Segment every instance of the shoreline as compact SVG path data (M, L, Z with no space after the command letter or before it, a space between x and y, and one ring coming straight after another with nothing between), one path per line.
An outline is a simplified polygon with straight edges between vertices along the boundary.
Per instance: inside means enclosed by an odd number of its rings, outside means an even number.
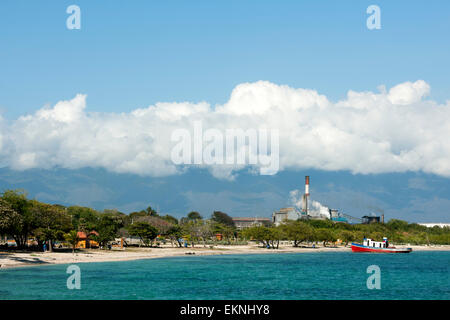
M199 246L192 248L176 248L168 246L153 248L127 248L124 250L116 250L84 249L72 254L72 252L20 252L0 251L0 269L10 269L23 267L40 266L63 264L71 264L97 262L112 262L164 258L182 256L200 256L219 255L242 254L262 254L320 252L351 252L350 246L328 247L317 246L316 248L306 247L302 247L282 246L278 249L268 249L254 245L219 245L212 248ZM423 245L419 246L410 246L415 251L450 251L450 245L430 246Z

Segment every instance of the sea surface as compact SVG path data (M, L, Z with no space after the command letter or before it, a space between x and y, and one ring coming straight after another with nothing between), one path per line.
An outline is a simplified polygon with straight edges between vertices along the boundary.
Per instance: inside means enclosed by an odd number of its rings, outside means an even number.
M66 273L68 265L52 265L0 270L0 299L207 299L248 299L252 300L271 299L295 300L300 299L450 299L450 251L428 252L424 251L407 254L382 254L335 252L265 254L202 256L191 256L116 262L79 263L81 274L81 289L67 289L67 278L71 275ZM373 264L380 267L380 289L368 289L367 280L372 274L367 273L367 268Z

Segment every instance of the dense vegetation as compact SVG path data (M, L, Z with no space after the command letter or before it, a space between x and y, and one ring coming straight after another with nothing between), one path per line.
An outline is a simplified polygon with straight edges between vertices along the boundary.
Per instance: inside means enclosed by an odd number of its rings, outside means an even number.
M365 236L379 241L386 235L392 243L429 244L450 244L450 229L437 227L430 228L393 219L386 223L350 225L345 223L337 223L327 220L289 221L277 227L269 226L255 226L239 232L235 227L231 217L220 211L213 212L210 219L204 219L200 213L194 211L179 220L171 215L160 215L150 207L144 210L127 214L114 210L97 211L88 207L52 205L29 199L24 191L16 190L6 190L0 197L0 235L13 238L20 249L28 248L27 239L34 239L38 245L34 249L42 250L44 243L48 244L48 249L52 251L53 245L57 240L66 243L74 250L79 240L78 232L82 232L90 239L105 247L116 238L121 237L127 238L131 236L139 238L142 245L152 246L158 238L169 241L175 246L181 247L184 240L191 246L200 243L204 245L214 243L241 243L250 240L254 240L269 248L278 248L280 240L290 240L294 246L321 242L324 246L334 243L339 239L345 244L352 241L360 241ZM222 239L216 238L219 233Z
M31 248L27 245L27 240L32 239L37 242L37 247L31 249L42 250L45 242L48 246L49 251L53 249L53 244L57 241L66 243L74 249L80 239L77 232L82 232L91 240L95 240L102 248L119 237L127 238L131 236L140 239L143 246L153 246L158 237L165 240L171 241L173 245L182 247L184 238L192 247L196 242L205 244L215 238L215 234L221 234L224 242L229 242L237 236L231 217L221 212L214 212L210 219L206 220L197 212L192 212L179 220L171 215L160 215L150 207L144 210L127 214L114 210L97 211L88 207L52 205L29 199L23 190L6 190L0 197L0 236L7 236L14 239L19 249Z
M443 228L437 226L432 228L425 227L414 223L410 224L405 221L392 219L385 223L360 224L352 225L345 223L337 223L330 220L317 220L289 221L277 227L270 227L258 226L247 229L242 232L242 235L248 239L255 239L267 247L276 248L280 240L288 240L292 241L294 246L298 246L304 243L308 243L319 242L326 246L339 240L345 245L353 241L360 242L365 237L370 238L376 241L382 241L383 237L387 237L391 243L404 244L450 244L450 228L447 227Z

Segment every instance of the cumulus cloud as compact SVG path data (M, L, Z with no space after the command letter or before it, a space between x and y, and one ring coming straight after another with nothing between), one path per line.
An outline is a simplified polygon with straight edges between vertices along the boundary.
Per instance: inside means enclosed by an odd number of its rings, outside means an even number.
M206 102L159 103L127 113L101 113L88 111L85 95L79 94L70 100L57 102L53 107L44 107L33 114L21 117L13 121L0 120L0 165L18 170L59 167L72 169L84 167L101 167L114 172L156 176L166 176L185 172L190 166L175 165L171 159L171 151L175 143L171 139L172 131L183 128L192 132L195 121L201 121L204 129L213 128L223 132L228 129L279 129L280 169L298 169L347 170L354 173L371 173L421 171L450 177L450 102L440 104L426 98L431 87L423 80L398 84L388 90L381 86L380 92L359 92L349 91L346 98L341 101L333 102L315 90L293 88L264 81L240 84L232 91L229 101L222 105L212 106ZM232 178L244 166L196 165L208 169L218 178ZM255 171L254 165L247 170Z
M422 80L419 80L413 83L409 82L402 83L392 88L389 92L388 98L391 103L395 104L406 105L420 101L423 97L429 94L430 88L426 82Z

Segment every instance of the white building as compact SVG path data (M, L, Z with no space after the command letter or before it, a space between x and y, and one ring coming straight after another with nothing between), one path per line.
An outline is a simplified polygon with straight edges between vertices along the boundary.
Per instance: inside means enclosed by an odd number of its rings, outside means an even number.
M425 226L431 228L437 226L442 228L446 227L450 227L450 223L417 223L420 225Z
M297 210L293 207L289 207L287 208L283 208L278 211L272 213L272 222L277 226L281 224L283 222L289 220L293 220L295 221L301 218L304 218L304 215Z
M249 228L255 226L266 226L270 225L271 221L269 218L263 218L253 217L255 218L249 217L233 217L232 219L237 229L240 230L247 228Z

